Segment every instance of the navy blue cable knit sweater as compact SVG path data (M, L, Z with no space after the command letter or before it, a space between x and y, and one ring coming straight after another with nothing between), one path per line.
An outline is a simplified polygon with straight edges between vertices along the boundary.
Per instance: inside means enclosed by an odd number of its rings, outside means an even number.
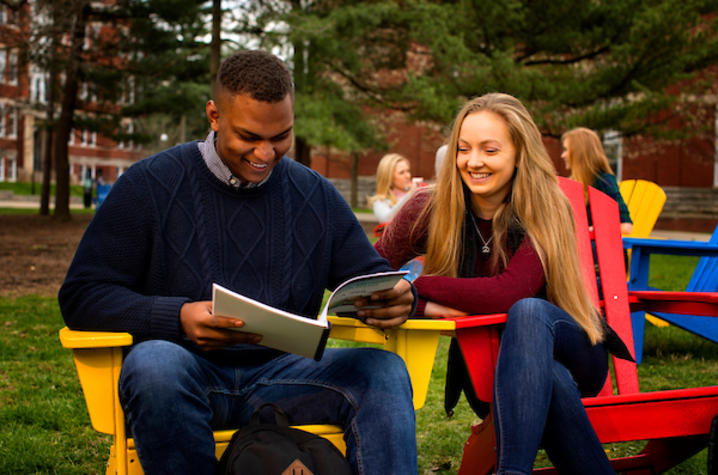
M186 301L211 300L211 286L214 282L267 304L295 313L316 318L325 288L332 289L345 280L359 274L393 270L376 252L349 207L330 182L315 172L286 157L277 164L267 182L258 188L236 190L217 179L206 167L195 141L174 147L133 165L117 181L85 232L59 294L60 305L66 324L73 329L130 332L137 341L148 339L168 339L192 346L183 336L179 319L180 308Z

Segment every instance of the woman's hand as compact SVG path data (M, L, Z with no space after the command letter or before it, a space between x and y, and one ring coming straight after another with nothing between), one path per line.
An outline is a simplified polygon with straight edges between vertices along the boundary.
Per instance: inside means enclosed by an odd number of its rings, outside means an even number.
M445 318L467 316L468 313L430 301L426 304L424 312L424 316L436 318L440 317Z

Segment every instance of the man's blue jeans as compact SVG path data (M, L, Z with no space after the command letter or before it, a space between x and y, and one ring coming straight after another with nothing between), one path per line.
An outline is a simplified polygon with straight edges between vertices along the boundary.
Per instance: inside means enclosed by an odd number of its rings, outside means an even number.
M403 361L396 354L372 348L327 349L319 362L288 353L260 365L219 366L199 355L169 341L153 340L137 344L125 358L119 384L120 399L133 435L143 469L149 475L160 473L213 474L216 463L212 429L237 428L247 423L255 409L265 402L275 402L288 414L291 424L336 424L344 427L348 460L357 474L417 474L417 456L414 412L410 379Z
M615 473L589 421L580 397L598 394L607 376L608 362L606 351L601 344L591 345L586 334L569 314L544 299L522 299L511 307L501 339L494 384L494 411L498 456L497 474L522 474L531 473L538 449L541 444L560 473L602 474Z

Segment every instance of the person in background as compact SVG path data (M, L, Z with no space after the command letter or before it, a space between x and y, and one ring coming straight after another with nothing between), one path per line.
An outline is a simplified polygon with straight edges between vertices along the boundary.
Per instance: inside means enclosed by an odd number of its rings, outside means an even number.
M562 135L561 140L563 149L561 155L566 167L571 173L570 178L580 182L586 187L591 186L605 193L617 201L619 208L622 234L627 235L632 232L633 224L627 206L620 193L616 178L610 166L599 136L592 130L582 127L569 130Z
M83 202L85 208L90 208L92 204L93 190L93 180L91 175L91 171L92 170L88 169L85 171L85 175L83 179Z
M389 222L408 198L411 192L417 185L412 179L409 160L405 157L396 153L390 153L381 158L377 168L377 193L368 199L368 205L372 207L375 216L380 223Z
M403 206L374 247L396 268L418 255L425 254L423 274L414 281L419 297L416 315L435 317L509 312L501 339L495 374L493 412L497 444L497 474L531 474L538 449L543 446L560 473L608 474L614 472L585 412L581 398L599 393L608 372L607 352L603 345L605 326L585 287L576 246L572 208L559 186L555 168L544 147L539 130L521 102L508 94L490 93L467 102L454 121L446 156L435 187L420 190Z
M212 286L213 282L266 304L315 319L325 291L356 275L393 270L376 252L349 206L326 178L284 155L293 143L294 99L291 72L279 58L262 51L239 51L222 62L206 112L211 130L205 139L178 145L134 164L120 176L84 234L59 293L59 304L67 326L75 330L120 331L132 333L134 343L123 360L118 394L145 474L214 474L216 463L213 430L245 426L256 408L267 402L275 403L288 415L290 424L335 424L344 427L348 461L356 474L417 474L417 451L411 382L404 362L396 354L373 348L328 348L320 361L261 347L261 336L242 331L243 321L212 313ZM393 289L373 294L371 304L359 302L360 314L372 327L389 328L405 322L415 303L411 284L403 279Z

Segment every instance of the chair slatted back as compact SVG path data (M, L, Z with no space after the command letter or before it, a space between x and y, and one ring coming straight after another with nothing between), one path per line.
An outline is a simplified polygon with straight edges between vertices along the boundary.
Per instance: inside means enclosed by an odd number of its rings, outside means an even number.
M633 230L630 235L632 237L649 237L662 210L666 201L666 195L662 188L656 184L647 180L635 179L621 181L619 185L619 190L628 208L633 224Z
M632 352L634 348L628 300L628 294L617 203L610 197L589 186L588 196L594 228L589 231L583 188L580 183L564 178L559 178L561 188L572 204L576 226L577 246L582 265L584 278L595 301L602 305L608 322ZM639 392L637 371L635 363L613 357L613 365L618 395ZM599 294L593 250L594 246L599 271L601 292ZM611 380L610 376L600 395L611 395ZM599 295L603 296L602 302L599 302Z
M718 291L718 257L701 257L687 286L686 291L693 292L713 292ZM717 226L708 242L714 244L718 243L718 228Z

